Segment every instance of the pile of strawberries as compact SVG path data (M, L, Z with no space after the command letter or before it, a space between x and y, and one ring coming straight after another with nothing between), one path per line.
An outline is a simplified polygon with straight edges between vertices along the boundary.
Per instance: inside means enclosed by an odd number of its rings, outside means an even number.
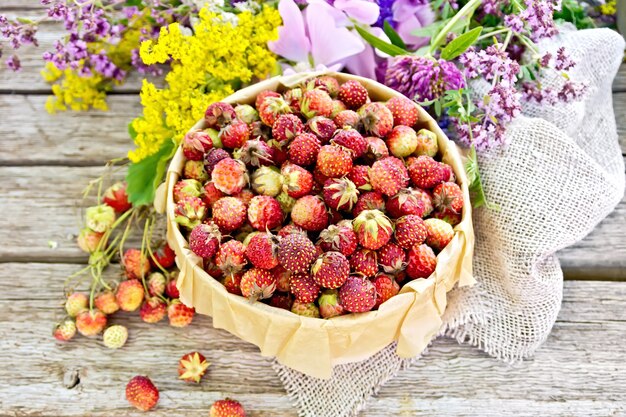
M436 134L421 127L417 105L408 99L397 96L385 102L371 102L366 87L353 80L341 84L332 76L320 76L283 92L263 91L256 97L255 106L220 102L210 105L205 114L206 129L191 131L184 138L182 148L186 159L182 179L174 185L175 219L187 235L190 249L204 260L205 270L231 292L306 316L328 318L342 314L366 312L376 308L399 292L401 285L411 280L430 277L437 264L437 255L454 237L453 226L460 222L464 200L451 167L436 159L440 155Z

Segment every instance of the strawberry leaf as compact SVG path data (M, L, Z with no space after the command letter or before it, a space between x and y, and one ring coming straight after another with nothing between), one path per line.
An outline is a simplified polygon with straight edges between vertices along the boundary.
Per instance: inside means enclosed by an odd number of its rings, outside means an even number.
M154 200L156 189L163 179L167 165L175 153L176 148L171 140L167 140L158 152L145 158L139 162L130 164L126 177L128 197L133 206L138 206L151 204Z

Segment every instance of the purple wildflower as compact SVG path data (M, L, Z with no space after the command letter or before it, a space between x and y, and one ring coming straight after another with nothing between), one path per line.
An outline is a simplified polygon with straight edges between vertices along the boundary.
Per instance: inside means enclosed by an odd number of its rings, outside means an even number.
M564 102L568 102L578 100L582 98L587 91L588 85L584 83L579 83L568 80L564 84L558 94L558 98Z
M548 0L525 0L526 8L522 10L519 14L506 16L504 20L505 25L515 32L519 33L526 29L530 37L533 41L537 41L543 38L548 38L557 34L558 30L554 21L553 14L561 8L560 1Z
M21 68L21 63L17 55L14 54L9 58L5 61L7 67L16 72L20 70Z
M559 71L566 71L574 67L576 64L565 52L565 47L560 47L557 52L555 59L555 69Z
M473 47L459 57L459 62L464 66L464 73L467 78L474 78L481 76L488 81L499 79L506 86L513 86L517 81L517 75L520 71L520 67L518 62L511 59L507 51L503 50L501 45L495 44L477 52Z
M385 21L387 21L391 26L395 28L397 24L393 19L393 6L396 0L375 0L379 7L380 13L378 19L374 25L378 27L383 27Z

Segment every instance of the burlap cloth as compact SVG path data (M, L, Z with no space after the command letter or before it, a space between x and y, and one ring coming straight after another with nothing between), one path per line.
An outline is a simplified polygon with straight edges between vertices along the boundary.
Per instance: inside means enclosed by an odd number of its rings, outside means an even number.
M526 104L523 113L508 130L509 147L480 158L481 173L488 199L500 205L500 210L477 209L473 215L476 235L474 275L479 284L473 287L452 290L440 334L456 337L459 342L477 346L494 357L507 360L519 360L530 356L546 339L556 319L562 299L562 272L555 252L580 240L614 209L624 194L624 163L618 142L610 87L623 57L624 41L620 35L607 29L577 31L564 27L560 36L541 45L541 50L552 51L563 45L579 64L570 73L572 80L589 82L587 97L582 101L554 106ZM318 380L276 363L275 368L301 417L355 417L382 384L416 359L402 359L395 355L395 346L390 346L369 359L361 362L336 366L331 380ZM545 85L554 85L563 81L556 78L543 80Z

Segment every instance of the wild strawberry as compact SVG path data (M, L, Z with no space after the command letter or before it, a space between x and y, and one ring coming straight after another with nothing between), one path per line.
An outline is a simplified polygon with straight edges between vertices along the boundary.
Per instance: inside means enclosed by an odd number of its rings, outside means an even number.
M245 413L244 409L239 402L227 398L227 399L214 402L210 408L209 417L245 417Z
M74 337L76 333L76 325L74 320L68 318L61 322L56 325L53 331L53 335L57 340L62 341L68 341Z
M211 177L214 184L217 189L229 195L240 193L248 183L248 175L245 164L243 162L230 158L225 158L216 164L212 172Z
M449 180L450 174L442 163L438 162L431 157L423 155L416 158L412 157L407 160L408 172L413 185L419 188L426 189L430 189L443 182Z
M180 302L180 300L174 299L167 308L167 312L170 326L175 327L185 327L189 325L192 321L196 310L192 307L188 307Z
M346 105L340 100L336 99L332 101L332 111L330 117L330 118L334 118L338 113L347 109Z
M177 275L178 271L173 271L169 278L165 288L165 295L170 298L179 298L180 296L179 291L176 284L177 280Z
M84 310L76 316L76 327L79 333L84 336L95 336L103 331L107 323L107 319L106 315L97 309L91 310ZM127 282L138 282L136 281L124 281Z
M203 355L198 352L190 352L181 357L178 367L179 379L189 382L199 383L201 379L204 375L210 364Z
M119 310L119 306L116 299L114 292L110 290L105 290L96 296L94 300L94 304L97 309L108 315L112 314Z
M271 153L271 158L275 166L281 166L288 158L287 147L287 143L282 143L274 139L267 140L267 145L270 145Z
M344 128L348 126L355 129L359 128L360 121L360 117L356 111L350 110L345 110L340 112L333 118L333 122L335 123L338 128Z
M408 185L409 177L406 169L401 161L394 157L388 157L377 161L373 164L369 172L371 184L374 190L378 191L387 196L392 196L398 193L400 189L404 188Z
M210 104L205 112L205 122L208 128L212 128L218 130L228 124L237 117L234 108L230 104L222 102L217 102Z
M369 191L372 189L369 178L369 167L364 165L354 165L351 171L348 173L347 178L354 183L357 189L363 191Z
M280 115L289 114L293 112L293 111L288 102L284 98L280 96L276 97L273 96L265 98L262 102L257 108L261 121L266 125L272 127Z
M430 193L428 191L422 190L418 188L411 188L411 194L423 203L424 209L422 216L423 217L430 215L433 210L432 198Z
M116 299L119 306L122 311L135 311L141 304L144 298L144 288L142 284L139 280L127 280L120 283L116 291Z
M300 118L293 114L283 114L278 117L272 127L272 134L274 139L280 142L288 142L304 131L304 126Z
M353 80L349 80L341 85L339 91L338 95L338 99L342 101L348 108L353 109L357 109L364 105L367 101L369 97L367 89L357 81Z
M310 165L316 162L321 145L319 140L313 133L303 133L296 136L289 145L288 151L289 161L297 165L304 166Z
M380 192L376 191L372 191L361 194L358 199L352 212L354 218L356 218L359 214L365 210L374 210L385 211L385 201L383 196Z
M435 218L440 219L448 223L453 226L454 226L460 223L462 219L462 212L457 213L450 211L436 211L432 213L432 217Z
M425 129L420 129L417 133L417 146L414 153L415 156L426 155L434 158L438 151L438 141L437 137L435 133L429 130Z
M85 223L88 228L98 233L103 233L110 229L113 225L116 219L116 215L114 210L112 207L102 203L101 205L93 206L86 209L85 214Z
M83 293L76 292L69 295L65 303L65 309L67 313L70 317L76 317L78 314L87 309L89 301L89 298Z
M387 145L383 139L377 137L369 136L364 138L368 144L368 148L364 158L368 163L372 163L380 159L386 158L390 155Z
M328 206L334 210L342 210L350 212L358 200L359 192L357 189L355 184L350 180L346 178L331 178L326 181L324 185L323 194L324 200Z
M282 238L279 244L278 253L278 258L281 265L287 270L293 273L307 273L310 265L314 259L316 254L316 249L313 243L309 240L307 236L297 233L292 233Z
M273 90L265 90L261 92L260 92L255 99L255 107L258 109L262 104L265 100L266 98L273 97L281 97L280 93L277 92Z
M339 91L340 87L338 80L331 76L322 76L314 79L314 84L316 88L320 88L327 92L332 98L336 97Z
M357 244L357 239L350 221L348 219L347 223L340 223L336 225L332 225L325 229L320 233L319 240L320 247L324 252L333 251L338 251L346 256L350 256L356 250Z
M249 205L251 201L255 196L255 194L252 190L248 189L243 189L242 191L236 194L235 194L231 196L241 201L246 207L246 209Z
M252 268L244 273L241 280L240 287L243 296L253 301L264 299L271 297L275 290L276 286L275 278L272 273L266 270L258 268Z
M428 278L435 270L437 262L437 259L432 249L428 246L424 244L418 245L416 244L409 249L408 256L408 261L406 269L406 272L409 278L413 279L420 278Z
M215 265L219 268L226 274L231 274L236 273L242 270L246 263L244 245L240 242L236 240L231 240L222 244L215 256Z
M289 311L291 310L294 299L292 295L288 293L284 293L276 291L272 296L269 301L269 305L273 307L280 308Z
M107 348L112 349L118 349L124 346L127 340L128 336L128 332L127 328L121 325L114 325L109 327L104 331L103 336L103 343Z
M204 182L208 180L209 176L206 171L204 167L204 163L201 161L192 161L190 160L185 162L183 169L183 177L187 179L192 179L196 180L200 182Z
M284 92L283 97L290 106L292 110L295 114L300 112L300 102L302 98L303 93L302 88L298 87L294 87Z
M399 158L407 157L414 153L418 142L415 130L407 126L401 125L393 128L393 129L387 136L386 141L391 154Z
M306 131L311 133L317 136L320 140L322 144L326 144L330 139L334 133L337 127L334 121L326 117L320 116L316 116L306 121Z
M344 309L339 302L338 294L338 290L333 289L333 290L328 289L323 291L318 300L319 310L321 317L326 319L338 316L344 314Z
M240 200L234 197L223 197L213 204L213 222L219 227L220 231L227 234L240 228L246 222L247 216L247 210L245 204Z
M366 104L358 110L358 113L361 118L361 122L366 133L380 137L385 137L390 133L393 127L393 116L390 110L382 103L378 102Z
M148 294L151 296L159 296L163 294L165 290L165 287L167 283L167 279L162 273L158 272L154 272L149 275L147 280Z
M284 292L289 292L290 288L290 281L291 273L287 270L280 264L274 268L270 271L274 276L276 283L276 287L277 291Z
M357 313L366 312L372 310L376 302L376 288L369 280L361 276L350 276L339 290L339 301L345 310L352 313Z
M278 201L272 197L268 196L254 196L250 202L248 210L248 219L251 225L257 230L268 230L276 228L282 224L283 214L281 207Z
M311 274L316 283L322 287L332 289L339 288L346 280L350 272L350 265L348 260L342 253L335 251L330 251L322 254L313 264L311 268Z
M437 185L432 192L433 197L432 200L435 207L441 212L446 212L461 213L464 201L463 198L463 193L460 187L455 182L445 182Z
M103 202L108 205L112 207L116 212L121 213L125 212L133 206L128 200L128 196L126 192L127 184L124 182L117 182L108 188L105 192L103 196Z
M293 233L301 234L302 235L306 237L307 237L307 234L305 230L294 224L289 224L284 226L279 230L278 235L281 238L285 237Z
M182 141L183 154L187 160L200 161L204 159L204 154L213 148L213 142L210 136L207 132L200 130L192 130L185 135Z
M252 173L251 181L251 185L254 191L258 194L274 197L281 192L283 185L283 178L279 170L275 167L271 167L263 166Z
M307 231L320 231L328 225L329 219L326 207L321 198L317 196L307 195L297 200L291 212L291 218L293 223Z
M240 148L235 150L233 154L236 159L240 160L246 164L255 167L271 165L273 161L272 158L272 148L265 142L261 140L255 139L246 141Z
M92 230L88 228L82 228L77 239L77 243L80 249L87 253L92 253L97 250L104 235L104 233L99 233Z
M308 119L317 116L329 117L332 113L333 107L332 99L328 93L321 89L313 89L304 93L300 102L300 110L303 116Z
M389 242L378 250L377 259L378 257L378 262L386 273L390 274L394 274L404 269L406 265L406 253L401 247L391 242Z
M159 398L159 391L149 378L145 376L134 376L129 382L126 387L126 398L132 406L142 411L147 411L155 407Z
M162 320L165 316L167 312L167 305L164 301L157 297L153 297L145 300L141 306L139 313L142 320L147 323L156 323Z
M298 315L306 317L315 318L319 318L320 316L319 308L313 303L303 303L298 301L294 301L292 305L291 312Z
M406 215L398 219L395 224L395 238L397 243L402 247L406 249L410 248L415 245L420 245L426 240L428 231L426 226L420 216L414 215Z
M397 218L410 214L414 214L423 217L426 210L425 203L420 194L415 192L412 188L401 189L396 195L389 198L386 203L386 209L391 218Z
M319 295L320 289L319 285L310 274L306 273L291 274L290 283L290 292L294 295L297 302L306 303L311 303L315 301Z
M265 233L261 232L256 234L251 238L246 247L245 252L246 257L255 267L268 270L271 270L279 265L278 258L278 239L270 233Z
M391 222L388 217L378 210L367 210L360 213L358 217L353 220L354 231L356 233L359 244L365 248L374 250L378 249L388 242L393 232L393 228Z
M241 280L244 272L238 272L236 273L226 274L223 279L222 283L228 292L237 295L242 295L241 290Z
M207 214L207 206L199 197L185 197L176 204L174 211L176 224L177 223L189 229L191 229L204 220Z
M282 210L285 215L290 214L297 200L290 196L285 192L284 191L279 194L276 198L280 205Z
M353 272L361 274L366 277L371 277L375 275L378 270L377 253L371 250L365 249L357 249L352 255L349 260L351 268Z
M428 235L427 234L426 243L434 249L439 251L444 249L454 236L454 231L451 225L443 220L432 218L424 220Z
M405 97L393 97L387 101L386 106L391 112L392 114L395 126L402 125L411 127L415 125L419 118L419 111L417 105L413 102Z
M213 170L217 163L226 158L230 158L230 154L226 150L219 148L215 148L210 151L205 155L204 159L204 163L205 169L208 175L212 175Z
M203 258L210 258L214 256L217 251L221 238L221 234L216 224L212 222L208 223L203 223L196 226L191 232L189 236L189 246L192 252Z
M186 197L202 197L202 184L198 181L194 179L184 179L178 181L173 188L173 192L174 202L176 203Z
M141 250L132 248L125 251L122 258L122 266L128 279L139 279L148 275L151 269L150 264L146 256L142 254Z
M335 145L325 145L319 151L317 159L317 168L324 176L335 178L344 176L348 174L352 168L352 160L351 153L345 148Z
M155 250L153 254L155 259L151 259L151 263L154 267L158 267L157 264L166 269L172 267L175 262L175 257L176 255L174 251L169 245L170 244L165 243L156 250Z
M358 158L365 154L368 146L366 141L358 131L350 127L347 126L337 130L332 139L331 143L344 147L351 151L353 158Z
M235 106L234 111L235 109L236 118L248 124L252 123L259 120L258 113L255 108L248 104L240 104Z
M281 173L283 177L283 188L289 196L296 199L305 196L311 192L313 185L313 178L311 173L305 169L297 165L289 163L285 163L281 169Z
M398 294L400 288L394 277L386 274L379 274L374 278L373 283L376 290L377 297L376 298L376 302L374 307L377 308L386 301L392 297Z

